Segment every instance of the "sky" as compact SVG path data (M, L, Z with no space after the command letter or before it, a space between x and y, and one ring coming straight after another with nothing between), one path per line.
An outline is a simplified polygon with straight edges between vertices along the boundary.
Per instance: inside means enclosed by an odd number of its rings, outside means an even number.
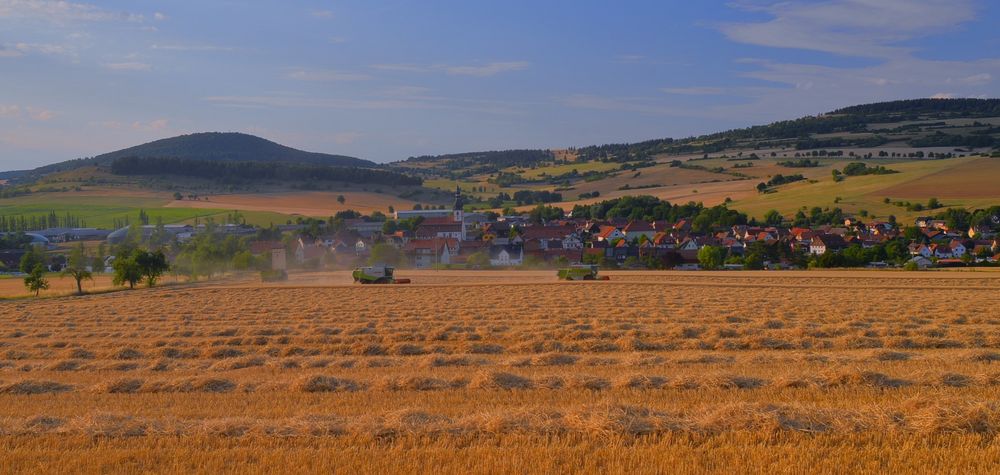
M702 0L599 1L595 0L419 0L297 1L148 0L106 1L0 0L0 170L21 169L103 153L179 134L210 131L247 132L303 150L350 155L385 163L419 155L520 148L557 148L695 135L821 113L854 104L921 97L1000 97L1000 3L989 0L828 0L824 1Z

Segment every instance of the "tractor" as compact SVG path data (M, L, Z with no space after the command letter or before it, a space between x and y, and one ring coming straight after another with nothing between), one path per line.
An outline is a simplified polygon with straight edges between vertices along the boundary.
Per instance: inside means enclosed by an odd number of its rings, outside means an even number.
M564 268L558 270L557 277L561 280L570 280L574 281L579 280L609 280L608 276L598 276L598 265L591 265L583 264L581 265L574 265Z
M354 281L363 284L403 284L410 283L410 279L398 279L394 278L394 268L386 265L372 265L374 266L356 268L352 274Z

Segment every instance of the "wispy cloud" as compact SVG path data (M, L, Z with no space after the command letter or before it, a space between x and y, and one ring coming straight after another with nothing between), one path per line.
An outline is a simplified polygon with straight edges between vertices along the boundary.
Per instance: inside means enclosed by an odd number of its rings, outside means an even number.
M150 71L153 67L149 64L141 62L118 62L116 63L105 63L104 66L108 69L116 71Z
M290 94L271 94L265 95L233 96L211 96L203 98L207 102L222 106L269 109L285 108L294 109L374 110L449 110L498 114L509 114L516 113L516 105L506 101L498 101L474 99L462 99L437 96L415 95L406 95L347 99L320 97Z
M72 47L64 45L52 44L26 43L19 43L14 46L17 50L25 54L36 53L48 55L73 55L74 51Z
M530 63L525 61L510 61L508 62L492 62L479 65L457 65L441 64L427 65L405 64L375 64L370 67L379 70L422 73L441 72L452 75L457 75L481 77L488 77L503 73L524 70L530 66Z
M21 107L17 105L6 105L0 104L0 117L12 118L13 117L19 117L21 114Z
M309 12L312 17L324 19L329 19L334 18L335 15L333 11L329 10L313 10Z
M897 43L916 37L936 32L940 28L948 27L975 18L975 10L970 0L831 0L822 2L772 2L764 6L742 2L733 4L738 8L769 14L773 19L764 22L732 23L723 24L719 28L729 38L738 42L762 46L811 50L850 56L884 58L897 57L910 51Z
M19 57L23 55L23 53L15 48L12 48L5 45L0 44L0 58L10 58Z
M478 66L449 66L444 69L450 74L485 77L507 72L518 71L529 68L529 63L524 61L515 61L513 62L496 62Z
M36 121L47 121L56 117L56 113L50 110L43 108L34 106L8 105L0 104L0 117L4 118L23 119L30 119Z
M154 20L159 21L164 21L168 19L169 17L165 14L161 12L155 12L153 16Z
M169 51L186 51L200 52L223 51L233 51L235 48L222 46L200 44L202 45L194 44L154 44L149 47L154 50Z
M126 12L117 12L104 9L91 4L79 3L61 0L0 0L0 18L29 19L38 19L61 23L76 21L117 21L140 22L144 20L144 15Z
M701 95L720 95L728 93L726 88L699 86L697 87L679 87L661 88L661 91L668 94L681 95L692 95L696 96Z
M298 70L288 73L287 78L302 81L332 82L335 81L361 81L371 79L369 75L354 73L348 73L330 70Z

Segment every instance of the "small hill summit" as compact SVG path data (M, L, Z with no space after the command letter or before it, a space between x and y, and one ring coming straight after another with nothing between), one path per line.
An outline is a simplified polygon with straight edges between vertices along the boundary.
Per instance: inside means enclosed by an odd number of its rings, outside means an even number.
M108 164L119 158L129 157L150 158L161 158L165 157L214 161L250 161L300 163L346 167L377 167L375 163L370 161L348 156L302 151L255 136L241 133L230 133L210 132L192 134L163 139L93 157L94 164L101 165Z

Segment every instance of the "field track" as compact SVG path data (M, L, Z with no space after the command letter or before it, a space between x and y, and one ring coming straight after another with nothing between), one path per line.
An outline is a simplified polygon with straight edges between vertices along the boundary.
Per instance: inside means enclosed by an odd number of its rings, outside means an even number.
M236 473L282 471L360 473L576 472L697 473L705 471L770 472L987 472L1000 463L1000 311L1000 272L874 272L856 271L752 273L614 272L610 282L558 283L551 271L525 272L398 271L414 285L353 286L347 273L297 274L288 283L264 287L247 279L86 296L0 302L0 447L3 472L185 471Z

